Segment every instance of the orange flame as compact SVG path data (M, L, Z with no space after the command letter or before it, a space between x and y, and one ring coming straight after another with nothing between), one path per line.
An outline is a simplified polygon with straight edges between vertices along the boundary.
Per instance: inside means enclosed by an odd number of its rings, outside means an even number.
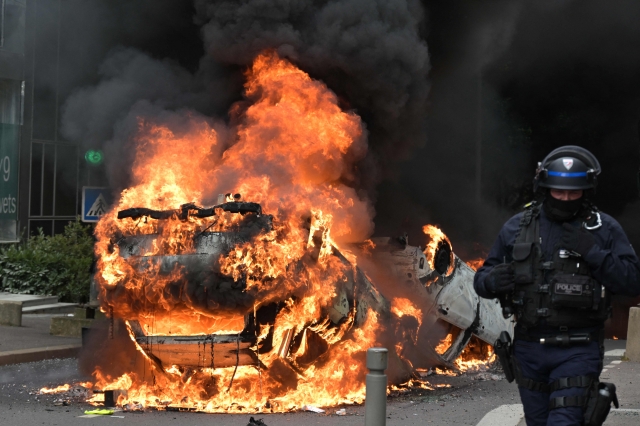
M496 357L493 348L475 337L472 337L471 341L465 348L460 355L454 362L455 367L461 372L469 372L485 370L488 366L496 360ZM451 345L453 338L453 334L448 334L439 344L435 349L437 353L443 355ZM446 375L458 375L453 372L436 368L436 373Z
M50 388L44 387L40 389L39 393L42 394L50 394L61 393L69 391L71 389L71 385L69 384L65 384L54 388Z
M412 316L417 320L419 325L423 324L422 323L422 310L418 308L415 304L408 299L404 298L395 298L392 303L391 309L392 313L399 317L406 315Z
M481 267L483 266L485 258L479 258L477 259L471 260L466 262L467 265L475 271L476 271Z
M423 232L429 237L429 241L426 246L424 252L426 256L431 269L435 269L435 258L438 247L440 243L444 241L450 246L452 246L448 238L441 229L433 225L428 224L423 226ZM451 265L445 274L451 273Z
M436 353L440 354L440 355L444 354L451 345L453 336L450 332L436 347L435 349Z

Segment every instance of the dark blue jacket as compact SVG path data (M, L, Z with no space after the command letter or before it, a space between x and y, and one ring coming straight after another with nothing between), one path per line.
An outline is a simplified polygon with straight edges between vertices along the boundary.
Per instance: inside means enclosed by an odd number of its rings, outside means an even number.
M584 258L590 267L593 277L614 294L620 294L634 296L640 295L640 264L634 250L619 223L609 215L600 212L602 223L601 227L592 231L596 244ZM488 256L483 265L477 272L474 278L474 287L479 296L486 298L496 297L488 292L484 284L484 280L493 267L504 262L511 262L513 246L523 212L519 213L507 221L502 228ZM561 240L563 231L562 224L550 220L541 208L540 215L540 236L542 240L541 247L543 254L543 261L551 261L556 244ZM576 220L572 223L576 227L580 225L580 221Z

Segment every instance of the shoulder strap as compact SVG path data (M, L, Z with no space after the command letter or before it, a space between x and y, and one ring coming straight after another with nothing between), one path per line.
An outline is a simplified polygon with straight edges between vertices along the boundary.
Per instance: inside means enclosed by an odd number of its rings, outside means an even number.
M516 236L515 244L524 243L533 243L537 241L539 233L539 222L537 219L540 212L540 207L537 203L533 202L526 205L524 213L521 219L519 227Z
M512 255L515 281L516 284L527 284L533 282L534 278L534 264L538 260L534 258L536 253L535 244L538 240L539 230L539 222L538 218L539 212L538 204L532 204L526 206L526 209L521 219L520 224L513 247Z

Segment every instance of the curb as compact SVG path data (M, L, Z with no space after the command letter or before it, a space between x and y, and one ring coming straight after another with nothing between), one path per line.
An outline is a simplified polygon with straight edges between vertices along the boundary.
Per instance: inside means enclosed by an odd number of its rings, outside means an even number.
M6 365L42 361L42 360L60 358L72 358L77 356L81 348L81 344L76 344L74 345L70 345L52 346L40 348L29 349L0 352L0 366Z

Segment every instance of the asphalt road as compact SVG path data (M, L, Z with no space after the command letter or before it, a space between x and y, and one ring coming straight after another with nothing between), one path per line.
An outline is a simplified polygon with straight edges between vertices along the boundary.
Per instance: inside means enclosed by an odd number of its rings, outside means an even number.
M95 408L81 401L72 401L69 406L54 405L57 395L38 395L37 391L44 386L52 386L89 379L79 373L76 359L64 359L0 367L0 426L27 425L107 425L114 421L143 426L186 425L197 425L246 426L250 417L261 418L267 426L297 425L343 425L364 424L364 406L345 406L347 416L337 416L334 408L326 414L302 412L282 414L209 414L186 412L154 411L150 410L142 413L116 412L114 416L83 418L84 410ZM457 377L434 375L427 378L431 385L450 385L431 391L420 390L388 398L386 424L390 426L401 425L477 425L485 415L497 407L520 402L515 384L509 384L504 379L492 380L492 374L484 373L466 373ZM627 418L620 423L608 420L606 425L633 424L638 417L632 413L634 417L631 424ZM605 357L606 364L620 357ZM638 408L632 403L630 408Z

